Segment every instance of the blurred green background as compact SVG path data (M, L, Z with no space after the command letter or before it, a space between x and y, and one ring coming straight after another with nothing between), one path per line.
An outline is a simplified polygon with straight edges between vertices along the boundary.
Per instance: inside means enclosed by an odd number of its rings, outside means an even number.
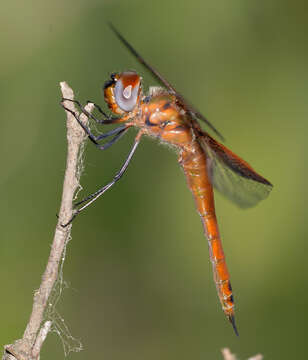
M74 222L72 240L68 245L64 273L68 285L57 306L73 336L84 344L84 352L69 355L70 359L221 359L220 348L228 346L243 359L260 351L268 359L306 358L307 286L306 252L307 246L307 179L308 59L307 35L308 27L308 3L304 1L193 0L186 2L168 0L144 1L87 0L19 1L2 1L0 16L1 29L0 92L2 174L1 178L1 202L0 281L2 289L0 312L0 344L6 344L21 337L31 310L33 291L38 288L50 248L60 202L66 154L65 114L59 105L60 97L59 82L65 80L72 86L78 99L84 102L90 99L102 105L101 86L111 72L134 68L142 73L146 86L156 84L112 34L105 22L112 21L147 59L163 73L173 85L198 107L227 138L226 144L275 185L268 199L251 210L242 211L217 194L216 207L236 301L236 315L240 336L236 337L221 310L213 282L207 246L193 201L174 152L150 139L144 139L125 177ZM136 133L132 131L109 151L101 152L91 145L87 145L81 197L92 192L110 180L122 163ZM42 350L42 359L64 359L60 338L51 334Z

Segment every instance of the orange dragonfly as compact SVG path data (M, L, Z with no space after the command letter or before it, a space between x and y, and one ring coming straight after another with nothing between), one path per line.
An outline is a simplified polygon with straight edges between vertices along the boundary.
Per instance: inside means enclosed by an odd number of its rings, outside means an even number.
M152 87L147 95L142 93L141 78L135 71L129 71L111 74L111 78L104 84L104 98L109 107L116 116L108 116L99 105L94 104L97 111L103 116L99 119L85 110L81 103L75 100L63 99L63 101L71 101L77 104L83 113L100 124L123 124L118 127L106 133L95 136L88 127L81 122L79 116L62 104L65 109L73 114L92 142L101 150L107 149L123 136L130 127L137 127L139 131L128 156L121 168L112 181L81 201L76 204L76 209L72 219L65 226L71 223L75 216L90 205L121 178L128 166L143 135L154 137L173 146L177 150L179 163L183 169L187 183L193 195L196 207L201 219L206 237L208 241L210 259L213 269L214 280L223 311L232 325L237 336L238 334L234 314L234 301L229 273L226 263L215 212L213 188L214 187L239 206L244 208L253 206L267 197L272 188L272 184L254 170L251 166L200 128L198 120L204 121L223 141L222 136L198 110L188 103L162 75L145 61L119 32L110 24L111 28L115 34L126 47L160 82L164 87ZM109 141L101 145L99 141L111 137Z

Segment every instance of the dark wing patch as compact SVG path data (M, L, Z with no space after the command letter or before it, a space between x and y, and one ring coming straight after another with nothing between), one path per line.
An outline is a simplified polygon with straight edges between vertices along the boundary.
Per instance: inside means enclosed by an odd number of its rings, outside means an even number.
M213 186L225 196L240 207L245 208L251 207L267 197L272 189L273 185L267 180L256 172L250 165L223 145L219 143L207 134L202 132L198 138L198 140L205 152L208 158L208 168Z

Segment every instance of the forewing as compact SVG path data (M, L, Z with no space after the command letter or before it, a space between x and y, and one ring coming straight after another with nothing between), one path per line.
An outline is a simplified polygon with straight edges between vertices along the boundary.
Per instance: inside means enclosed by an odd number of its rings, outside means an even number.
M189 112L191 116L194 116L206 123L209 127L211 129L215 132L217 136L219 136L222 141L224 141L224 138L218 130L194 107L178 92L176 90L170 82L164 77L139 54L135 49L124 37L113 25L114 24L109 23L109 25L112 30L119 39L126 47L136 58L146 69L150 71L159 82L168 89L169 93L175 96L179 105Z
M224 146L215 140L206 133L202 133L198 139L208 158L208 170L214 187L230 200L242 208L246 208L251 207L267 197L272 189L272 184L267 180L256 172L250 165Z

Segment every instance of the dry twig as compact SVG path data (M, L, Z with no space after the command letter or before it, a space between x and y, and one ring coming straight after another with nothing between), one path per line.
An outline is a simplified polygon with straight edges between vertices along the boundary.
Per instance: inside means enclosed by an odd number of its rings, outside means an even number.
M64 249L70 236L71 225L64 228L60 225L67 223L72 216L72 204L75 193L79 186L78 158L80 148L87 136L74 118L72 114L67 112L67 136L68 146L66 168L59 216L49 257L45 271L42 277L41 285L34 295L32 312L24 333L23 338L16 341L12 344L5 346L4 351L3 360L38 360L43 343L47 336L51 326L51 321L46 321L43 325L43 318L50 294L58 277L59 271L59 267ZM74 99L74 95L72 90L65 82L61 82L61 89L64 98ZM77 112L72 102L65 102L65 106L73 111ZM88 111L92 111L94 105L88 104L86 108ZM86 123L88 120L86 116L81 115L81 120Z

